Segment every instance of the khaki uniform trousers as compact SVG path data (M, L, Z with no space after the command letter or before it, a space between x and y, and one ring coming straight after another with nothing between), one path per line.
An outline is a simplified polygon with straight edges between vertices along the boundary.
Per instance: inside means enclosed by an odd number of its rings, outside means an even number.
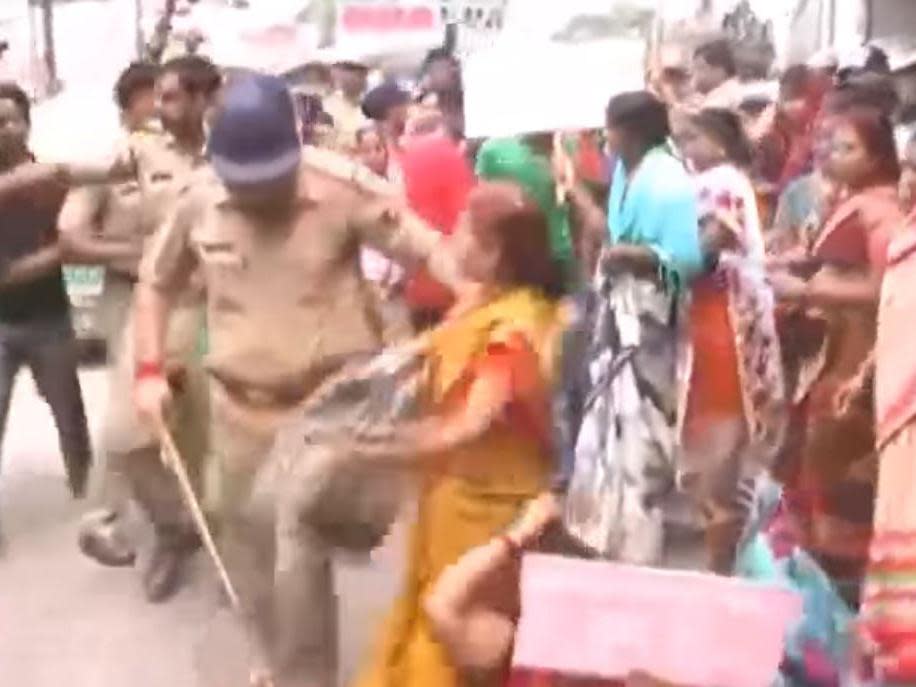
M125 402L122 389L116 389L119 361L123 353L125 330L133 301L133 280L108 270L105 276L104 288L98 311L100 329L105 339L107 359L106 375L107 393L103 418L101 461L92 493L93 499L101 508L123 515L130 498L129 486L110 455L110 448L105 440L111 430L112 418L112 409L116 404Z
M295 506L256 478L266 463L279 429L294 410L253 409L230 394L218 381L211 385L211 445L219 476L220 551L241 601L243 617L255 639L256 667L269 670L277 687L336 687L337 659L337 602L333 580L332 549L299 515Z
M137 416L133 402L134 370L134 339L132 310L129 305L133 296L127 295L128 308L119 334L112 332L112 338L116 343L109 367L109 391L103 436L107 462L105 483L109 502L122 506L126 494L130 495L146 513L160 537L181 537L193 532L193 523L185 506L175 477L161 461L158 441L154 434ZM200 494L208 442L208 381L197 350L204 320L201 306L182 305L175 310L170 319L167 337L167 369L181 368L179 388L174 389L174 403L168 418L168 424L192 482Z

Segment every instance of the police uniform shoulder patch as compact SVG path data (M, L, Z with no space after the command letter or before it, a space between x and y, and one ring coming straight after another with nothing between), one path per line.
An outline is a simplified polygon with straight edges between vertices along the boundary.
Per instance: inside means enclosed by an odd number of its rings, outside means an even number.
M353 185L359 191L374 195L396 195L397 189L389 182L375 174L363 165L334 151L313 147L305 147L303 157L306 165L317 171Z

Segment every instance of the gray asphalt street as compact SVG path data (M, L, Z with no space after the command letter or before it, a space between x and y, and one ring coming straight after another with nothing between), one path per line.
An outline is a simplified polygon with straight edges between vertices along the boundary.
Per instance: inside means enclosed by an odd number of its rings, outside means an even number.
M0 519L6 539L6 551L0 559L0 684L4 687L233 687L211 677L237 658L230 621L217 603L217 582L207 559L199 556L191 585L167 605L151 606L142 599L137 570L106 570L81 557L75 545L78 518L84 507L68 500L51 416L25 373L19 379L3 451L3 467L0 482ZM342 685L355 668L395 592L401 555L398 535L388 546L374 554L371 561L346 561L338 565L338 592L341 602ZM104 391L104 375L98 370L83 373L84 392L96 435ZM137 535L147 541L141 522Z

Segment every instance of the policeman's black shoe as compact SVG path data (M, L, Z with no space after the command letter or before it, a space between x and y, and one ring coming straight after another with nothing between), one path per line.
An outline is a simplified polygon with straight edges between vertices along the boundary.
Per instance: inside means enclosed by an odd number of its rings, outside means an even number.
M152 554L142 579L145 596L150 603L162 603L169 600L177 594L184 582L188 565L191 558L200 545L199 539L192 535L175 536L167 535L157 535Z

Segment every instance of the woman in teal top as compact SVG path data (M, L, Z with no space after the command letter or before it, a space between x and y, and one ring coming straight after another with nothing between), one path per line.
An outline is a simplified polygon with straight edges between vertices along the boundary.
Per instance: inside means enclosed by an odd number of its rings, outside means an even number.
M667 143L670 133L667 109L650 94L643 92L621 94L610 101L607 113L609 145L617 156L610 194L607 223L612 245L604 252L605 263L623 263L638 267L658 269L668 284L682 287L703 270L703 258L700 244L697 200L694 185L683 163L674 156Z
M574 187L570 195L578 216L585 218L590 239L603 243L592 286L579 298L578 316L564 339L561 386L554 400L554 425L562 469L554 480L558 489L567 491L566 530L597 556L643 565L654 565L666 562L663 509L677 476L678 359L684 299L692 279L703 272L696 193L686 169L668 149L669 125L667 108L647 91L621 94L612 99L607 110L609 144L616 159L607 214L591 204L584 190Z

